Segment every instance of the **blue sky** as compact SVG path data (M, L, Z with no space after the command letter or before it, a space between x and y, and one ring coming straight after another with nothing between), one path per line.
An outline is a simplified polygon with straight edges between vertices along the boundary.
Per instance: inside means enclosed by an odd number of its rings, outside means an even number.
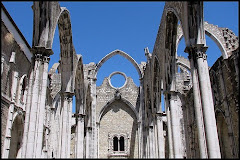
M161 1L133 1L135 2L119 1L104 2L76 1L68 2L60 1L60 6L65 7L70 11L70 15L72 27L73 43L77 53L83 55L83 63L86 64L92 62L98 63L103 57L114 50L119 49L127 53L135 59L137 63L140 63L147 60L144 54L144 48L148 47L150 52L152 52L161 18L165 2ZM208 23L231 29L238 37L239 23L239 7L237 1L223 1L217 2L213 1L204 2L204 18ZM25 2L18 1L16 2L11 2L5 1L2 2L23 34L31 47L32 44L33 18L33 12L31 7L33 3L29 1ZM117 55L108 60L101 68L98 73L97 86L101 85L104 77L108 77L113 71L120 71L125 73L128 77L132 77L135 83L139 86L139 81L137 72L131 63L122 57ZM212 66L213 64L221 54L220 50L214 42L206 35L207 44L208 48L207 53L209 66ZM60 48L58 35L58 31L57 29L54 38L53 47L54 55L50 56L49 70L54 63L58 62L60 53ZM112 84L117 87L119 87L124 84L124 78L119 75L112 76ZM177 54L183 56L187 57L187 53L184 53L185 45L183 40L181 40Z

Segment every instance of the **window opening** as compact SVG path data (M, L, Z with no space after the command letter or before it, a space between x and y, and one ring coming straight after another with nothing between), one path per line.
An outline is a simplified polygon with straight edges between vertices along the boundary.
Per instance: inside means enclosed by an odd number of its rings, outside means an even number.
M115 137L113 139L113 149L114 151L118 151L118 139L119 138Z
M125 137L121 136L119 141L120 145L120 151L124 151L124 138Z

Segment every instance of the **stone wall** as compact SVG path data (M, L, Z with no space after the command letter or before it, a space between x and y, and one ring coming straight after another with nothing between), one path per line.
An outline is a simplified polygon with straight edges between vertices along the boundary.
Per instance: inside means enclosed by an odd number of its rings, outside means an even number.
M138 88L130 77L127 77L127 82L123 87L118 89L120 96L115 93L117 89L111 86L109 82L109 78L105 78L101 86L97 87L96 94L97 92L96 112L96 116L97 122L101 114L101 117L99 131L99 158L108 158L109 155L118 156L125 156L117 153L113 154L111 150L112 146L111 146L113 135L115 134L120 136L122 134L129 138L125 140L126 144L128 148L128 156L131 158L138 158L138 138L137 131L138 124L136 115L129 105L132 105L133 109L136 109L137 105L138 97ZM132 104L127 104L129 102ZM105 106L105 109L102 108ZM127 150L127 148L124 149Z
M3 151L3 147L6 131L7 120L9 119L8 114L9 107L12 96L11 94L12 84L13 71L15 71L18 73L17 82L16 81L17 87L17 91L19 88L19 81L24 74L28 75L31 65L31 64L25 55L21 47L23 47L15 41L14 36L13 34L9 32L3 21L1 21L1 74L1 151ZM15 52L15 63L10 64L12 63L9 62L12 55L12 52ZM16 99L20 98L20 95L16 94Z
M217 122L219 137L220 142L221 154L222 158L229 158L238 157L239 151L239 99L238 101L239 93L239 51L237 48L228 59L223 59L221 56L214 64L210 70L210 76L212 85L212 89L214 101L215 111Z
M125 103L120 100L116 100L107 108L100 122L99 137L99 158L108 158L108 156L111 152L113 149L113 144L112 146L113 137L111 136L118 135L124 135L125 140L124 142L126 146L125 150L127 150L129 155L129 158L138 158L138 145L137 126L138 126L137 122L136 117L131 109Z

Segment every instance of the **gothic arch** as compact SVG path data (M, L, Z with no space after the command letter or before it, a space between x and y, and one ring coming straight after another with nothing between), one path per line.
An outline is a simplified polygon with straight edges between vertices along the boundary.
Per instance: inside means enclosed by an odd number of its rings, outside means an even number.
M59 15L58 22L59 33L60 45L61 53L60 55L61 59L60 63L61 77L62 91L64 92L68 92L73 93L74 89L74 84L73 86L74 80L74 63L76 63L77 59L77 55L76 55L72 40L72 31L70 18L70 14L68 10L64 7L62 7L61 10L60 17Z
M97 75L98 71L105 62L112 57L116 55L120 55L127 59L127 60L131 62L136 69L138 73L140 79L141 77L142 79L142 72L139 66L135 60L129 55L126 53L122 51L117 49L118 50L115 50L110 53L103 58L99 61L96 67L95 78Z
M190 64L189 60L188 60L183 57L179 57L178 55L176 63L178 64L176 65L179 65L185 68L190 71Z
M216 43L220 50L224 59L228 58L229 54L227 53L233 50L233 49L238 47L238 39L233 32L226 28L219 28L218 26L211 24L207 23L209 22L204 22L204 24L205 34L208 36ZM179 24L178 28L177 43L177 49L179 44L183 36L183 34L181 26ZM230 43L226 41L229 39ZM235 47L232 47L233 46Z
M23 137L24 125L24 118L22 112L15 112L13 116L13 121L11 128L11 139L9 153L9 157L7 158L17 158L20 153L19 151L21 150Z
M80 113L83 114L84 110L84 76L83 67L82 56L80 55L76 55L78 56L78 60L76 66L75 65L76 70L73 76L74 78L74 90L76 98L76 113Z
M114 98L110 100L101 108L97 121L99 124L103 116L104 112L115 100L116 102L116 99ZM124 98L121 97L121 102L124 102L133 112L137 121L138 122L139 122L139 118L137 112L134 107L131 103L132 102L130 102Z
M28 79L26 74L24 74L20 79L18 89L17 95L16 96L18 97L17 102L18 103L22 104L20 106L24 105L26 101L27 94L28 88L28 83L27 85Z

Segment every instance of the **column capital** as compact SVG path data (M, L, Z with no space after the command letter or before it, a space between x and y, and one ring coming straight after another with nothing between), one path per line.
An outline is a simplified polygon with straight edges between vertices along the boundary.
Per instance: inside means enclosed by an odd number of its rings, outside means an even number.
M207 59L207 55L206 52L208 48L208 47L203 44L194 44L196 45L188 46L186 47L184 51L184 52L189 54L189 58L188 56L189 59L194 58L192 59L196 60L200 58L203 58L205 60Z
M39 53L38 53L34 55L34 60L37 61L41 61L42 59L42 55Z
M74 94L73 92L62 92L60 93L63 99L69 101L67 102L71 102Z
M49 63L50 59L49 56L42 56L42 61L45 63Z
M84 121L84 117L87 115L83 114L75 113L74 116L76 117L77 121L79 121L83 122Z
M40 54L44 56L48 56L53 55L53 50L51 48L47 48L39 46L34 46L31 50L33 54Z

